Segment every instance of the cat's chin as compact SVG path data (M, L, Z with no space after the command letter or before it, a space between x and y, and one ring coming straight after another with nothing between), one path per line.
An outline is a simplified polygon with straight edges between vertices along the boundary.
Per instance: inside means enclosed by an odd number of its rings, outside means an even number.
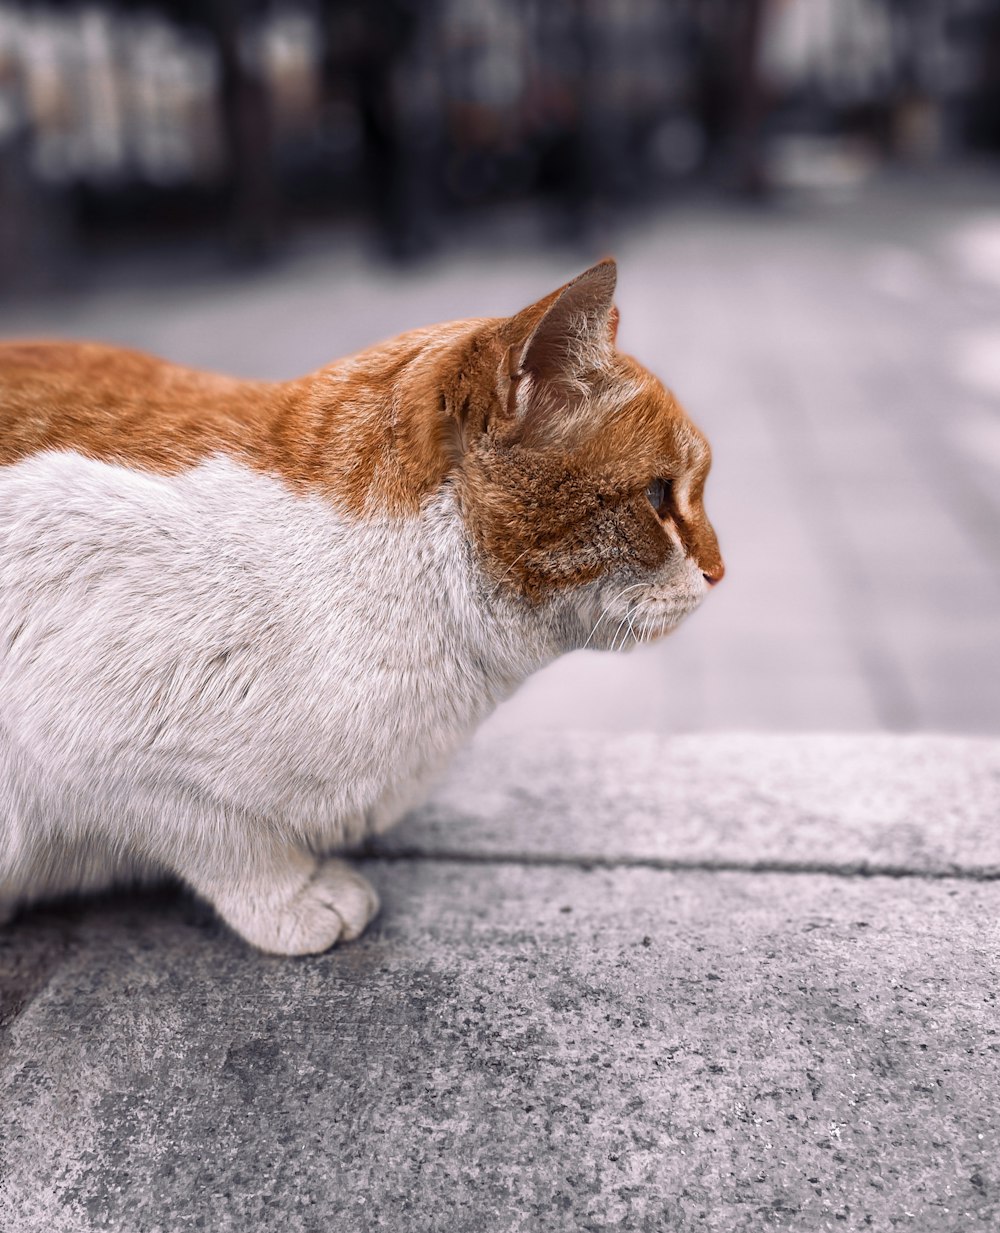
M702 603L709 590L708 581L695 562L688 559L678 566L674 566L667 575L613 589L605 583L586 597L579 610L579 617L587 628L582 647L603 650L624 651L661 640L678 628Z
M589 629L587 635L580 644L581 649L623 652L660 641L675 631L701 603L701 596L686 602L682 601L671 604L669 608L661 608L638 613L629 611L603 617L597 627Z

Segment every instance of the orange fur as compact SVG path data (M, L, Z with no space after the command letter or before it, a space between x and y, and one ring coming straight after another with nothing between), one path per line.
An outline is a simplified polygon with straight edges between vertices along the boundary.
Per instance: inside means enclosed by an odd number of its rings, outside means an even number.
M228 453L258 470L276 474L298 490L316 489L358 513L382 507L393 513L417 509L422 496L441 482L450 462L444 423L427 386L425 401L409 401L404 416L400 401L404 386L419 394L427 339L418 331L300 380L283 383L251 382L188 369L142 354L97 343L0 343L0 466L42 450L61 449L154 472L172 473L194 465L214 453Z

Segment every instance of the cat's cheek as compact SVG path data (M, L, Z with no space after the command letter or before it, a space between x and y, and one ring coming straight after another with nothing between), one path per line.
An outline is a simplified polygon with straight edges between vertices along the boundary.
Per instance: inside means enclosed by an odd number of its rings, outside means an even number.
M604 578L599 585L582 589L577 597L577 609L580 623L584 628L583 647L604 650L628 650L637 645L657 641L673 631L699 607L709 588L697 564L687 557L673 555L663 564L637 580L634 574L627 578Z
M678 608L687 615L700 605L707 593L709 588L698 564L689 557L685 557L682 561L678 562L665 580L665 590L675 602Z

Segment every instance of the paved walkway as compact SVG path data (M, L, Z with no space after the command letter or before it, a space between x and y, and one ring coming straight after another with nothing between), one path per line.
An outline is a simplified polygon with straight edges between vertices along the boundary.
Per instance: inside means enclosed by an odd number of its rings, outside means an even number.
M1000 742L936 738L622 736L489 741L468 753L433 803L363 862L384 897L383 914L361 941L316 959L261 958L223 930L199 904L167 895L38 912L0 936L4 1028L0 1035L0 1227L7 1233L178 1233L192 1229L246 1233L504 1233L911 1229L918 1233L987 1233L1000 1225L1000 1018L997 1001L1000 960Z

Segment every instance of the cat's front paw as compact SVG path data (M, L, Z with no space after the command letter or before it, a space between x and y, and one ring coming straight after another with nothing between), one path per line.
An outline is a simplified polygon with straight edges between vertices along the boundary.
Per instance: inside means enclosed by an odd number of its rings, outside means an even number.
M313 881L303 894L308 897L312 910L336 912L343 923L337 939L343 941L355 940L379 911L380 903L377 892L369 881L345 862L330 857L319 864Z
M284 903L257 905L250 911L223 913L230 924L249 942L265 952L290 956L321 953L337 943L356 939L379 910L379 900L373 885L343 861L328 859L318 862L309 880Z

